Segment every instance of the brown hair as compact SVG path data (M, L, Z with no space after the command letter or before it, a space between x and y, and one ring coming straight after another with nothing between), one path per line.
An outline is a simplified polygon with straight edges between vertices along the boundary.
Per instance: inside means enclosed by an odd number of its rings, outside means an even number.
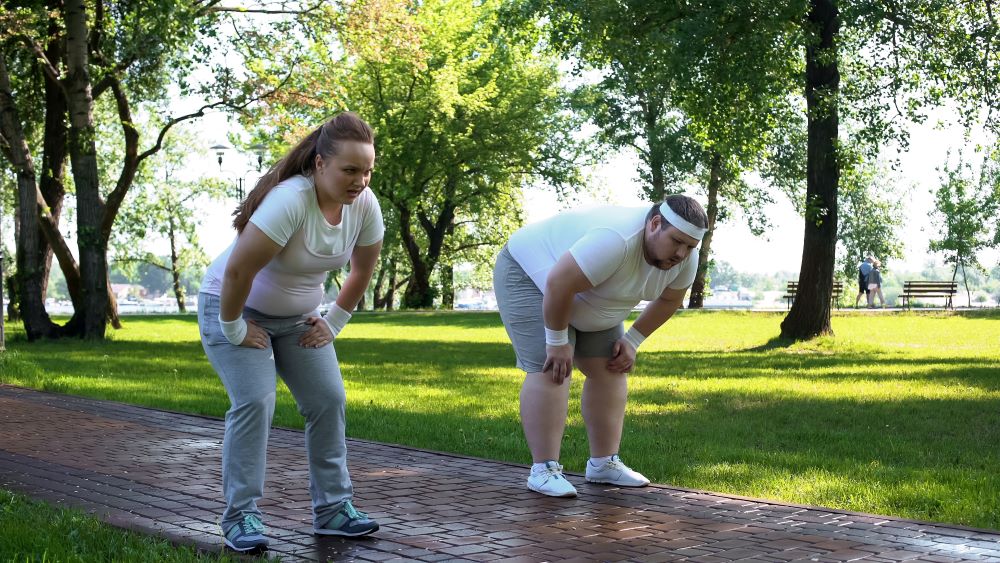
M314 170L316 154L328 158L337 154L338 143L342 141L353 141L374 144L374 133L370 126L356 114L352 112L344 112L335 116L313 131L287 153L264 174L234 212L233 226L241 234L254 212L270 191L279 183L298 174L311 175Z
M676 214L698 228L708 228L708 217L702 206L693 198L680 194L674 194L666 197L664 201ZM651 219L655 216L660 216L661 220L661 225L660 229L664 230L671 225L662 214L660 211L660 203L655 203L647 216L647 221Z

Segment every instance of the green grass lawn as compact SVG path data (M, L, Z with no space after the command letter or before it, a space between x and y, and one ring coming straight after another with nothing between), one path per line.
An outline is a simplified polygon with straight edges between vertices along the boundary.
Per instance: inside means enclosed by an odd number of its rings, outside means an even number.
M156 539L104 525L95 518L76 510L52 507L0 489L0 561L16 563L36 562L85 563L97 561L119 562L214 563L238 562L244 560L233 556L197 553L192 547L177 547L161 539Z
M838 336L790 345L775 341L782 313L683 311L643 345L633 377L621 456L655 482L727 493L1000 530L1000 313L938 313L836 314L832 323ZM348 392L348 434L354 437L523 463L530 461L519 424L517 399L522 375L515 367L512 350L496 313L358 313L337 343ZM201 350L194 317L126 317L124 330L113 333L107 343L62 342L26 344L13 326L7 354L0 357L0 380L45 390L218 416L228 408L227 396ZM562 461L572 471L582 471L588 454L579 401L582 376L576 374ZM280 387L275 419L277 425L301 428L303 423L286 388Z

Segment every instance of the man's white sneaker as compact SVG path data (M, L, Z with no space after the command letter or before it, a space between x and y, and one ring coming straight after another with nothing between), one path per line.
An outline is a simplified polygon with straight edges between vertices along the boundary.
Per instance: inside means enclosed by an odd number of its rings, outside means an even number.
M546 495L556 497L573 497L577 496L577 492L574 487L562 474L563 466L554 461L546 461L544 469L531 472L527 480L527 487L531 490Z
M586 469L586 481L594 483L599 483L612 484L627 487L642 487L648 485L650 482L645 476L631 469L624 464L616 454L612 458L600 467L594 467L592 463L588 461Z

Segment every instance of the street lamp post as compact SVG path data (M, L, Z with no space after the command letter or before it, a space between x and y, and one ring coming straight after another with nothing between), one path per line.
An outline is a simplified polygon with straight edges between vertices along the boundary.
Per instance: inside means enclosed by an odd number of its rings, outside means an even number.
M249 147L256 156L256 169L248 169L242 175L236 174L234 182L235 186L234 195L240 202L244 199L246 191L246 180L247 176L256 172L259 173L263 165L263 159L266 148L264 145L258 143ZM215 152L220 171L227 172L222 169L223 157L227 150L233 148L223 144L219 144L211 147Z

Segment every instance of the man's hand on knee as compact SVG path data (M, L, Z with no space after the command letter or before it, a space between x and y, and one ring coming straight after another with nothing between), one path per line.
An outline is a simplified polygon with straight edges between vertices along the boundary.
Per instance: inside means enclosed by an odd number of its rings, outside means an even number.
M635 359L637 354L636 350L625 338L621 338L613 345L612 356L608 361L607 365L607 369L614 373L627 373L631 371L634 366Z
M570 343L563 345L546 345L546 359L542 371L550 375L554 383L558 384L562 384L565 379L571 376L573 360L573 347Z

